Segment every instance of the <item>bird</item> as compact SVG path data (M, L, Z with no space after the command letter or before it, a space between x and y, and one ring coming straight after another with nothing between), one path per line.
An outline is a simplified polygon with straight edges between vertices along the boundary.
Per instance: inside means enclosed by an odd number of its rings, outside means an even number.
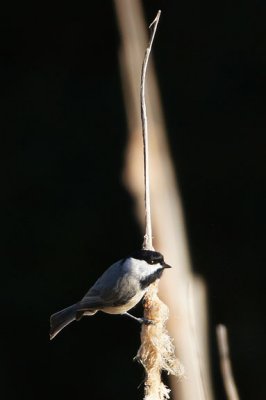
M165 263L163 255L157 251L142 249L133 252L129 256L118 261L113 264L103 273L80 301L51 315L50 320L50 341L64 328L74 320L78 321L84 316L90 316L94 315L99 311L110 314L117 314L126 315L141 323L149 324L153 322L144 318L139 318L127 312L138 304L145 294L150 284L154 282L161 277L165 268L171 268L171 266Z

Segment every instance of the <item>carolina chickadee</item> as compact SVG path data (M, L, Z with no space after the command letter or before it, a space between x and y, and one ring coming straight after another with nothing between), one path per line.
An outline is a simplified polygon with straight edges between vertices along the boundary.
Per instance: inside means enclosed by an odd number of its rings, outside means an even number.
M151 323L143 318L138 318L126 312L134 307L142 298L147 290L149 285L161 277L164 268L170 268L170 266L164 262L164 258L162 254L158 252L149 250L140 250L131 254L130 256L119 261L110 266L96 282L82 299L81 301L54 314L50 318L50 339L52 339L66 326L74 320L79 320L85 315L91 316L100 311L111 314L122 314L127 315L140 322Z

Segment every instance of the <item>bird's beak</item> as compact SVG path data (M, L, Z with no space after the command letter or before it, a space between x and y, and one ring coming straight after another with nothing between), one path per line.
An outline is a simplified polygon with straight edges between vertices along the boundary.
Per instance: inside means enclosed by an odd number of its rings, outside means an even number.
M164 262L162 264L163 268L173 268L171 266Z

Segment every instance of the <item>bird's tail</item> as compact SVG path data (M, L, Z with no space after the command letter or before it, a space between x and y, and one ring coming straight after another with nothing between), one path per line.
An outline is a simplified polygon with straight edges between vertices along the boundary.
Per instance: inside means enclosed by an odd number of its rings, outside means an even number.
M78 308L78 303L75 304L70 306L50 316L50 340L51 340L65 327L69 324L76 319L76 315Z

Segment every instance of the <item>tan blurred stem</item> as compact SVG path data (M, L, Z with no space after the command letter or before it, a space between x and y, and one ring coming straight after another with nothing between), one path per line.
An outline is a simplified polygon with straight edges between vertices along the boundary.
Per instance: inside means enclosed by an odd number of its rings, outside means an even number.
M228 400L240 400L238 393L232 370L229 347L227 331L226 326L219 324L216 329L217 338L220 360L220 367L224 385Z
M189 311L190 330L192 338L192 345L194 349L194 362L198 364L196 367L200 373L202 385L201 384L202 398L207 399L212 399L211 387L208 384L208 380L210 375L208 355L208 338L206 334L208 327L207 312L206 314L207 304L207 292L205 283L203 279L196 274L191 275L191 280L188 291Z
M153 216L153 227L155 248L164 254L167 262L175 268L166 271L160 282L160 296L169 307L170 313L168 328L175 344L178 356L184 365L187 378L177 382L176 378L171 379L171 386L175 399L181 400L202 399L212 399L211 381L208 372L208 352L202 356L205 364L206 373L201 373L194 342L194 336L196 335L199 349L202 353L206 347L207 332L205 323L198 324L196 317L195 335L191 331L188 295L188 287L192 277L190 260L187 243L181 200L166 138L166 133L159 93L152 62L150 62L146 85L147 91L146 97L150 136L149 142L150 152L150 181ZM139 103L139 85L143 55L145 50L145 45L148 41L140 0L114 0L119 28L121 35L120 63L129 133L129 138L125 158L124 183L134 198L137 218L142 226L144 213L143 194L142 148ZM198 302L198 293L194 293L195 304L202 304L200 315L204 315L203 320L207 322L206 302ZM202 376L206 377L205 385L208 389L209 397L204 396ZM198 307L194 309L199 313ZM202 298L206 299L206 293Z

